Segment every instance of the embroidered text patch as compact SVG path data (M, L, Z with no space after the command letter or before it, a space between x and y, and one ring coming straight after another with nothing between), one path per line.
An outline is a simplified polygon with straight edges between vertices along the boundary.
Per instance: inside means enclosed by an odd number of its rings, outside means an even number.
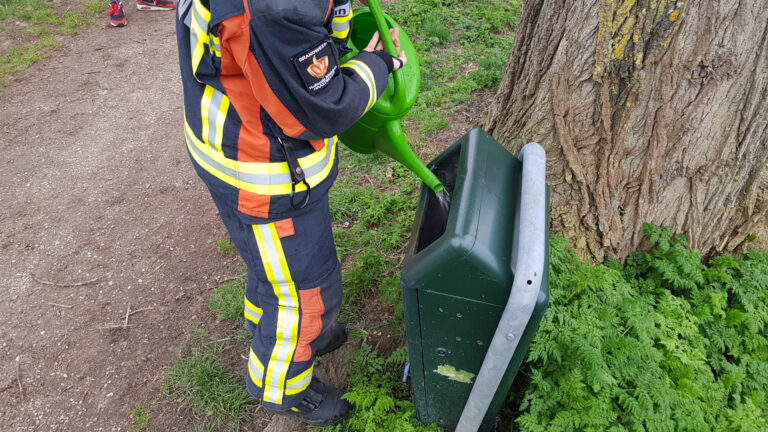
M291 59L298 73L301 77L307 90L313 95L328 85L333 77L338 73L339 67L338 58L330 40L325 39L306 50L296 55Z

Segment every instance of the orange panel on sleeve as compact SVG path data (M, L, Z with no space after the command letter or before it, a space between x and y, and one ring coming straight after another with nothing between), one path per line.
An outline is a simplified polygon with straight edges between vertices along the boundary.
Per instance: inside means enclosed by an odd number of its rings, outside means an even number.
M298 341L294 357L294 361L300 362L309 360L312 356L310 343L318 337L322 329L322 316L325 311L321 295L321 287L311 289L299 291L301 316L301 323Z
M260 105L264 106L268 113L278 124L285 134L291 137L298 137L307 130L290 112L277 97L269 86L258 62L250 50L250 13L247 0L244 0L246 14L231 18L224 21L221 26L228 24L232 26L238 26L240 31L234 31L230 28L226 31L220 31L222 49L228 49L239 66L251 87L251 91L259 101ZM225 36L231 32L231 39Z
M270 142L264 134L260 116L261 106L251 86L234 57L235 50L245 43L247 47L248 32L242 30L243 16L237 16L226 20L220 25L219 33L222 38L222 58L220 80L231 103L241 120L242 124L238 133L237 154L237 160L245 162L270 162Z

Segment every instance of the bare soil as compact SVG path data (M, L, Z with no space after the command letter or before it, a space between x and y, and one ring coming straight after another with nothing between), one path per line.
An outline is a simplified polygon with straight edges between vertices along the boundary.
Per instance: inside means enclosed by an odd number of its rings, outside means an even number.
M189 163L182 135L182 101L172 12L138 12L133 2L126 2L127 28L110 28L105 20L74 37L59 38L63 46L51 57L18 75L0 98L0 203L0 386L0 423L4 431L118 431L132 428L131 411L139 405L151 408L152 430L192 430L198 422L180 402L167 401L159 391L168 369L190 338L187 329L201 322L207 327L219 328L203 303L213 287L232 272L236 259L218 256L213 243L226 235L210 197ZM263 412L247 427L262 431L271 421ZM281 430L299 430L295 425L284 426Z
M204 303L218 282L231 275L238 259L217 254L214 243L227 235L204 185L194 173L185 150L182 132L182 101L172 12L138 12L133 1L126 1L127 27L110 28L104 13L103 24L90 27L75 37L58 38L62 44L52 57L15 76L0 98L0 168L0 398L0 423L4 431L118 431L132 429L131 411L138 406L150 407L150 430L192 430L205 420L194 418L189 406L164 397L161 388L168 370L185 346L200 343L187 330L202 323L213 338L233 334L232 324L216 323ZM424 160L432 157L477 123L488 102L484 99L455 116L452 127L418 150ZM339 386L349 375L344 363L355 351L354 343L321 360L318 376ZM276 432L304 430L297 422L270 415L254 404L251 419L241 429ZM388 352L397 344L385 329L384 312L363 323L372 332L366 342ZM246 367L237 346L226 359L243 375Z

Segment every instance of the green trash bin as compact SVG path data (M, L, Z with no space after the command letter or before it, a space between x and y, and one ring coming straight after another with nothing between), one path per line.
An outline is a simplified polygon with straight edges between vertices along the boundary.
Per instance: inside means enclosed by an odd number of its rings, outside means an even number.
M447 222L433 193L423 187L411 238L406 251L401 278L413 395L417 418L426 423L435 422L442 427L455 428L465 410L463 421L465 431L490 430L528 348L547 305L548 190L544 182L544 152L536 143L528 144L520 154L527 153L523 161L513 156L484 131L472 130L429 164L453 198Z

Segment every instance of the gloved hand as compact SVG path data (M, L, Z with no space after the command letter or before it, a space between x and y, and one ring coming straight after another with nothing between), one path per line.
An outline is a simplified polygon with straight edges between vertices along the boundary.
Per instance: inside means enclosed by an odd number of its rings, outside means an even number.
M399 69L407 63L407 57L404 51L400 51L399 28L390 29L390 35L391 35L395 46L395 50L399 53L397 57L394 57L394 64L393 71ZM380 39L380 35L377 30L364 50L363 51L373 52L374 51L383 51L384 47L383 43Z

